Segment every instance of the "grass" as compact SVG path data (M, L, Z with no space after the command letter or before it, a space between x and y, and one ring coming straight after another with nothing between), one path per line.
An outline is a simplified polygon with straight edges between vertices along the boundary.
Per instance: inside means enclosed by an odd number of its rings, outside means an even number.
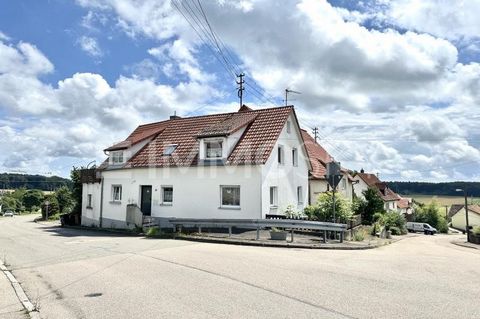
M410 197L421 203L427 204L434 200L441 206L447 206L449 207L454 204L464 204L464 197L462 196L450 196L438 195L440 196L434 195L402 195L405 197ZM470 202L470 197L469 200Z

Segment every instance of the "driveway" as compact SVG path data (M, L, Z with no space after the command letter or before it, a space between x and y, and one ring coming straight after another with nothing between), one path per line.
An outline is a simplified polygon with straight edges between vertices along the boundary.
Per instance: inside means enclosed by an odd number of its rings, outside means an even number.
M443 235L410 237L388 246L368 251L332 251L234 246L113 235L94 231L82 231L35 224L31 216L0 220L0 257L5 258L33 302L39 304L42 317L51 319L56 318L382 318L480 318L480 251L454 245L449 242L460 237Z

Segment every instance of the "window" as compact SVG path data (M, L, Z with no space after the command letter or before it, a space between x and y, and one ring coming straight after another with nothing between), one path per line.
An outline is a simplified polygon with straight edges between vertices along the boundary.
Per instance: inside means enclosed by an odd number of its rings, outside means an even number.
M291 122L289 121L287 121L287 127L286 125L287 129L287 133L291 133Z
M206 158L209 159L221 158L222 156L222 142L220 141L208 141L210 142L205 142L206 150Z
M293 148L292 151L292 160L293 166L298 166L298 152L296 148Z
M88 194L87 197L87 208L92 208L92 194Z
M342 185L341 183L342 186L342 190L343 188L345 191L346 187L346 177L344 176L341 181Z
M170 144L172 145L168 145L164 148L163 155L166 156L170 156L176 149L178 145L176 144Z
M278 163L280 164L284 164L284 156L283 151L284 153L283 146L279 146L278 149Z
M173 187L171 186L162 186L162 203L165 205L172 205L173 203Z
M221 186L221 206L224 207L230 207L239 208L240 206L240 186Z
M303 190L301 186L298 186L297 189L297 201L299 205L303 204Z
M112 152L111 156L113 165L114 164L119 164L123 163L123 151L114 151L116 152Z
M271 188L270 186L270 206L275 207L278 205L278 188L276 186L272 186Z
M121 201L122 197L122 186L120 185L113 185L112 188L112 201Z

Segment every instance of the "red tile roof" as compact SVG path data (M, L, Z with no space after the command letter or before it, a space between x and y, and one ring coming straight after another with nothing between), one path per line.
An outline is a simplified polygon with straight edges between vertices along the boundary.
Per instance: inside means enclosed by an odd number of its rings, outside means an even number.
M400 198L397 203L397 207L403 209L409 208L411 203L411 199L407 198Z
M378 189L380 195L384 201L396 201L400 199L401 197L389 188L386 183L380 181L376 175L375 174L363 173L359 173L357 174L369 187L373 187L377 189Z
M128 136L126 140L118 143L105 149L104 151L112 151L117 150L126 149L130 147L163 131L166 127L169 121L163 121L161 122L157 122L139 126Z
M140 126L131 134L127 140L138 141L154 136L152 140L127 162L125 167L136 167L189 166L198 164L199 145L198 136L216 136L224 134L228 135L243 127L247 128L226 161L225 165L263 164L267 161L288 117L294 110L293 106L255 110L248 110L247 107L242 107L239 112L174 119ZM163 156L164 147L171 144L179 145L170 156Z
M314 138L309 135L308 132L302 129L301 130L308 156L312 167L311 176L312 179L324 179L326 172L326 163L331 162L333 158L321 145L315 142Z

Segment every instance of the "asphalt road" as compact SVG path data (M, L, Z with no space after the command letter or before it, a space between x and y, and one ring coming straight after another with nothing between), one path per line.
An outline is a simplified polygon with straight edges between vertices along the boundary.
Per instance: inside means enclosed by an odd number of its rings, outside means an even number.
M343 251L247 247L118 236L91 231L87 232L35 224L30 217L18 217L0 220L0 258L5 259L33 302L39 305L42 318L471 318L480 318L480 251L453 245L449 242L459 236L443 235L410 237L378 249L363 251Z

